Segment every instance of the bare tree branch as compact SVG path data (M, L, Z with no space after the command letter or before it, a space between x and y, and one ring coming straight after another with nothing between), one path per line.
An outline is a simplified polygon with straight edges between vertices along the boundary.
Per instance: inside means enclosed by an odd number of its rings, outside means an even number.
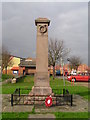
M52 64L53 68L53 79L55 76L55 65L59 60L60 62L61 57L62 58L64 59L67 55L69 52L65 47L64 45L64 41L60 40L59 41L55 39L56 40L50 39L48 47L48 62L50 67Z
M71 69L76 69L77 70L79 65L81 65L82 61L80 57L76 56L73 56L69 58L70 66Z
M13 64L10 60L11 56L9 51L8 50L4 45L2 48L2 71L5 67L6 75L7 73L7 67Z

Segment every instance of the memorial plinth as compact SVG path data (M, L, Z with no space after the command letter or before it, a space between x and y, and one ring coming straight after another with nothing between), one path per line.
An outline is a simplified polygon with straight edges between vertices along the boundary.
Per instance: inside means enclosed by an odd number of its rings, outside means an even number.
M48 67L48 27L50 23L50 22L51 21L46 18L39 18L35 20L35 24L37 27L37 39L36 54L36 73L34 79L34 85L31 92L30 93L30 94L37 95L48 95L52 94L52 90L49 84L49 80Z

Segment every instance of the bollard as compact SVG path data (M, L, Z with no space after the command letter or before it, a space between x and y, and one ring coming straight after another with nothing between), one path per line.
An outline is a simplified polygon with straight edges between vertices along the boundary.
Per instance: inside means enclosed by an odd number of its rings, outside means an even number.
M11 94L11 106L13 106L13 94Z

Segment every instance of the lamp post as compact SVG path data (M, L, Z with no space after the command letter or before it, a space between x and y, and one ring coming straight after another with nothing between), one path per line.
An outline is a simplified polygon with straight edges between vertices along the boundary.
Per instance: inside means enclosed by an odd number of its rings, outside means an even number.
M63 64L64 66L64 61L61 57L61 64L62 68L63 78L64 85L65 87L65 82L64 75L64 71Z
M68 72L69 70L69 63L70 59L68 58L67 57L68 65Z

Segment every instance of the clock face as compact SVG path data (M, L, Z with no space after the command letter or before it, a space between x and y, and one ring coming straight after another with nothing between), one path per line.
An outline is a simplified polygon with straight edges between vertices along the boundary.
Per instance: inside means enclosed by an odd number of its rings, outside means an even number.
M47 30L47 28L45 24L44 26L40 26L40 31L41 33L45 33Z

